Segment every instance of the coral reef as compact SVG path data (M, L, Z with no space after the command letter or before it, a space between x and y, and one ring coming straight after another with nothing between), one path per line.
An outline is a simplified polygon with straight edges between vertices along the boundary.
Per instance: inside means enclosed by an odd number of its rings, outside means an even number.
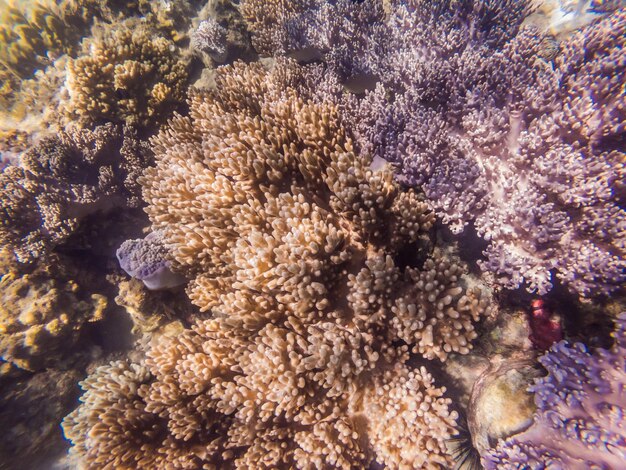
M200 318L197 308L192 305L182 289L178 290L151 291L141 281L134 279L129 280L119 279L114 282L118 287L118 292L114 302L125 309L130 316L133 324L133 332L141 337L147 333L153 332L171 322L182 319L190 323L193 318Z
M355 314L369 324L375 320L366 318L385 304L394 308L398 336L411 343L425 343L419 353L443 359L449 351L463 352L472 336L472 324L459 319L475 317L471 291L457 285L464 269L439 252L421 264L421 270L400 269L393 257L401 257L402 248L415 252L410 255L418 258L422 236L432 225L434 218L414 191L401 192L392 181L390 170L371 171L367 155L355 156L351 140L339 124L332 107L299 100L282 83L279 76L266 72L261 65L239 65L218 70L217 92L193 97L191 119L178 117L171 122L171 132L162 132L153 142L158 164L144 173L144 196L152 223L181 271L190 277L189 297L204 311L222 304L235 291L244 290L277 297L271 304L294 305L295 314L313 318L331 310L325 285L346 282L348 300L354 304ZM396 288L396 295L374 304L367 299L371 291L385 293L385 283L405 278L406 289ZM451 308L457 313L429 316L431 302L443 313Z
M387 167L373 172L369 155L355 155L350 137L339 123L335 106L300 100L293 88L285 87L280 71L268 71L259 64L236 64L218 69L216 90L192 96L190 117L177 117L152 141L157 163L142 179L151 222L179 269L191 279L188 291L193 303L212 315L179 334L151 343L145 363L114 362L98 371L84 382L83 404L63 422L65 433L74 444L73 450L91 466L130 466L134 468L228 466L239 468L316 467L354 468L375 461L390 468L437 468L451 463L443 444L453 431L456 415L426 369L408 367L409 350L425 358L445 360L450 353L467 354L475 334L472 323L488 308L488 297L477 287L470 287L463 266L452 253L431 247L428 234L435 218L414 190L400 191Z
M66 353L71 350L80 340L88 324L99 321L104 317L108 302L105 295L94 291L95 282L91 273L71 265L68 260L55 257L26 268L10 262L10 256L4 251L0 287L0 376L9 373L14 367L30 371L35 371L58 365L68 357Z
M12 1L0 14L0 43L7 40L6 48L0 48L0 151L18 153L37 143L41 137L57 132L69 124L91 125L94 121L102 124L109 117L116 121L152 123L162 118L156 115L174 108L184 99L185 83L178 85L179 80L186 81L177 64L182 61L186 65L188 30L199 8L198 1L177 0L151 2L147 1L41 0ZM120 34L119 29L134 29L136 34L132 54L142 57L121 58L118 49L116 57L102 53L90 60L120 60L124 62L117 70L118 83L107 82L115 72L102 62L102 70L94 70L85 56L89 56L91 47L125 48L124 44L115 44L115 40L128 41L128 35ZM131 65L128 60L145 61L142 65L131 70L151 85L152 92L137 84L133 85L131 78L124 70ZM85 64L93 75L88 79L75 70L70 70L66 63L81 59L78 66ZM76 88L86 87L81 91L72 88L73 99L68 92L66 75L74 76ZM182 47L167 51L164 45L171 46L171 41ZM111 106L112 101L120 100L121 110ZM145 47L140 45L161 37L152 45ZM136 108L142 116L130 116ZM96 94L86 98L81 92ZM79 41L84 38L82 49Z
M150 162L151 154L143 143L137 140L135 132L130 128L121 129L112 124L106 124L93 130L69 130L56 136L43 139L38 145L21 155L19 166L8 166L0 175L0 241L12 248L20 261L26 262L45 254L58 245L62 244L80 228L81 221L91 214L102 213L115 209L139 207L140 197L137 177Z
M375 25L383 20L385 16L383 2L368 0L364 2L353 2L349 0L341 0L330 2L323 0L310 0L299 2L292 2L284 0L275 0L270 2L259 0L242 0L241 5L241 13L252 35L252 44L259 53L265 55L290 54L295 58L301 58L323 54L326 60L338 65L344 62L358 60L358 55L353 52L366 50Z
M570 344L564 341L555 344L539 361L548 370L548 376L537 380L531 388L537 409L532 426L525 431L498 443L497 447L483 453L483 463L487 469L528 467L533 468L562 468L575 469L598 468L622 468L626 459L626 431L624 427L624 412L626 405L624 390L626 383L626 313L618 318L614 335L615 343L611 350L599 349L590 353L582 343Z
M215 18L211 17L206 20L202 21L194 31L190 34L190 47L194 50L207 52L216 62L223 62L227 52L226 41L227 30L219 24Z
M124 17L137 17L141 18L158 30L164 36L172 40L179 46L189 38L187 33L191 20L197 13L198 8L204 3L200 0L170 0L166 1L134 0L108 0L104 3L100 0L86 0L86 3L93 4L104 13L109 21L114 22L116 16L120 15L120 11L124 12ZM230 2L230 0L210 0L209 4Z
M319 395L307 398L309 386L302 384L303 390L295 394L306 366L303 362L298 368L305 368L298 374L284 355L290 337L270 324L261 334L264 339L259 345L239 341L226 335L228 319L206 321L168 342L161 338L158 345L148 352L148 366L115 362L100 368L80 385L87 391L80 400L84 403L65 419L63 425L66 436L74 443L72 451L81 455L89 466L101 468L125 466L143 468L223 466L242 468L274 468L281 465L307 469L311 465L347 468L366 465L372 458L366 446L371 444L381 460L391 468L407 465L424 468L438 468L437 464L449 463L445 455L440 455L442 440L452 430L455 414L448 411L449 400L441 398L442 390L434 387L431 378L424 369L410 372L400 365L375 378L372 384L359 392L364 405L346 417L332 400ZM271 394L263 407L258 404L265 394ZM369 443L364 437L367 428Z
M0 72L0 76L26 78L31 76L35 70L45 68L53 60L61 55L71 53L75 50L83 34L89 29L91 20L85 13L78 3L73 1L64 1L60 2L46 1L7 2L3 0L0 4Z
M0 468L241 469L309 468L431 469L524 468L622 468L626 459L625 403L626 294L626 97L624 93L626 20L625 0L210 0L0 0L0 335L0 419L8 429L0 447Z
M59 90L64 90L66 55L56 60L44 70L39 70L34 73L33 78L21 80L18 88L11 89L9 95L0 97L0 151L4 154L11 154L17 157L20 153L37 144L41 138L55 133L63 125L63 115L58 111L62 98Z
M68 64L67 85L70 97L66 105L66 112L86 123L109 121L141 126L148 126L163 120L184 101L187 79L186 60L172 41L159 35L148 23L132 19L117 24L115 28L107 27L83 42L82 50L76 59L71 59Z
M607 294L619 288L626 279L623 175L626 156L623 151L625 96L620 83L625 70L621 55L626 35L626 12L620 9L563 40L553 65L545 61L547 37L535 28L521 26L531 9L530 1L466 2L392 2L384 21L369 21L378 10L374 2L335 2L327 6L320 2L300 3L293 22L288 9L283 23L257 21L271 16L266 3L249 0L242 7L262 51L279 55L289 49L279 44L320 49L325 67L319 87L341 106L344 125L354 133L356 148L396 165L398 181L421 188L445 223L457 234L471 224L488 243L482 268L495 274L495 284L511 289L524 285L528 290L546 294L557 279L582 296ZM356 79L370 77L375 88L357 100L352 92ZM327 9L334 9L335 21L311 22ZM343 3L350 3L351 14L340 14ZM318 37L331 37L327 44Z

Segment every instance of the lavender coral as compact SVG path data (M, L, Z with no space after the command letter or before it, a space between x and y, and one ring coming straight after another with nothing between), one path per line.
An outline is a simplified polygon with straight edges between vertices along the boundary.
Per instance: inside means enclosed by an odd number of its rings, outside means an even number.
M291 54L295 57L318 57L322 55L336 66L352 64L363 57L354 51L362 51L368 48L374 25L380 23L385 17L383 2L376 0L367 0L363 2L355 2L348 0L341 0L330 2L323 0L315 0L300 2L277 0L269 2L261 0L243 0L241 7L242 15L252 34L252 44L261 55L276 55Z
M207 52L216 62L223 62L227 53L226 38L227 34L227 30L219 24L215 18L210 17L206 20L202 21L194 31L190 35L190 47L194 50Z
M129 128L122 130L110 123L92 130L69 130L54 137L45 138L36 146L21 155L20 164L5 168L0 175L0 241L10 247L22 262L31 261L48 253L56 246L63 244L81 227L81 223L91 214L107 212L114 208L121 209L140 207L140 197L137 178L143 168L149 164L151 155L144 145L137 141L134 131Z
M456 413L449 410L450 402L426 370L408 367L409 351L429 359L445 360L451 352L467 353L476 334L472 325L488 307L488 297L477 288L468 288L464 267L452 254L432 247L429 237L434 215L414 190L403 191L393 182L389 168L371 171L369 155L357 155L333 105L301 100L294 89L286 86L280 68L270 72L258 64L238 64L218 69L216 90L192 97L190 117L177 117L152 141L158 165L146 171L143 181L148 214L178 268L191 279L188 291L193 302L210 315L179 335L152 343L144 364L113 363L85 382L83 404L64 421L65 433L75 443L74 451L92 467L129 466L135 468L211 466L245 468L365 467L375 460L390 468L437 468L451 462L443 444L453 431Z
M531 388L537 409L532 426L525 431L499 443L495 449L485 452L483 462L486 469L515 468L559 468L576 469L599 468L622 468L626 459L626 431L624 427L624 412L626 408L626 397L623 390L626 385L626 312L618 318L614 335L615 343L611 350L599 349L591 353L581 342L571 345L564 341L556 344L540 361L548 372L548 376L537 380Z
M553 285L552 269L559 280L584 296L615 291L625 279L623 191L619 186L625 158L619 147L624 138L624 97L619 84L623 66L618 58L626 32L626 14L620 13L581 31L561 45L561 53L554 68L540 59L543 36L531 28L517 29L525 14L522 8L492 40L490 32L475 28L475 39L463 31L484 17L475 15L459 25L458 16L448 13L440 16L399 6L384 34L389 44L403 44L376 68L384 83L401 94L392 104L380 97L381 89L367 97L364 105L380 111L375 119L368 118L360 125L363 147L374 149L381 157L399 164L399 177L403 182L420 185L446 223L458 233L470 222L489 243L483 268L497 274L499 284L512 289L524 283L529 290L545 293ZM425 46L431 51L425 56L419 54Z
M530 1L481 2L433 2L389 2L388 15L367 29L363 18L376 9L374 1L350 6L361 13L348 15L344 24L330 21L320 34L332 33L330 46L321 47L327 77L321 86L341 107L344 124L355 133L357 148L396 165L398 181L421 188L445 223L457 234L471 224L489 244L481 267L496 274L496 284L512 289L524 285L528 290L546 294L557 279L582 296L612 293L622 285L626 271L623 180L624 164L624 95L620 78L624 75L623 51L626 34L626 12L619 10L562 41L554 65L544 61L546 37L535 28L520 26L531 10ZM377 87L360 100L342 91L363 73L378 81ZM256 21L253 14L249 20L258 37L276 38L281 26ZM308 38L314 29L310 21L295 21L305 32L282 28L287 38ZM297 18L314 17L322 2L312 2L298 11ZM351 56L342 53L346 36L359 46ZM282 53L285 49L275 45L268 48L271 53ZM249 8L263 6L251 0ZM334 3L326 8L339 8L340 2ZM307 45L323 44L307 39Z
M125 241L115 253L120 263L120 267L131 276L142 281L148 289L165 289L178 286L185 283L185 278L179 274L172 272L171 267L171 263L167 260L168 256L167 251L163 245L157 232L152 232L145 239L129 240Z

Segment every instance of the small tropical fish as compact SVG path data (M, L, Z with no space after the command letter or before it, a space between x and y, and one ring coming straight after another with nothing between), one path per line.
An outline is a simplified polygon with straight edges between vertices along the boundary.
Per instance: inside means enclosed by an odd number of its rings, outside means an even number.
M375 88L378 81L378 77L372 74L366 73L360 73L362 74L357 74L348 79L343 85L345 91L359 95L364 93L369 90L373 90Z
M287 57L295 60L300 63L306 63L313 62L321 60L323 56L321 51L317 48L313 47L307 47L305 48L291 51L286 54Z

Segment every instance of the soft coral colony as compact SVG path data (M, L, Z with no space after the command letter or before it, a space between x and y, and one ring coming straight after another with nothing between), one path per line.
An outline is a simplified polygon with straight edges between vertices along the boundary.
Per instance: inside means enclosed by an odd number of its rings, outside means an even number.
M185 90L191 72L184 38L142 19L116 19L112 28L98 24L66 66L68 95L60 108L64 120L76 120L67 130L42 140L0 174L2 213L0 237L20 263L0 284L7 299L26 282L43 279L34 296L80 306L72 316L54 304L39 321L27 322L33 308L19 303L3 311L13 335L0 343L12 365L30 370L55 362L41 356L49 343L62 359L60 341L70 336L74 344L85 323L100 320L113 297L72 264L45 267L77 251L93 253L93 245L106 244L106 263L120 267L161 294L151 297L136 279L134 291L114 302L130 306L132 295L172 315L163 293L182 284L197 310L185 307L177 328L142 338L131 358L102 364L82 383L81 403L61 424L72 445L71 454L88 468L424 468L451 468L455 463L446 443L457 431L461 401L442 385L450 359L471 353L478 321L499 311L492 291L522 287L545 295L558 280L577 296L594 299L619 292L625 279L624 148L626 99L623 88L626 12L615 3L605 16L558 42L525 21L533 9L529 1L413 0L322 1L242 0L240 11L257 53L273 59L249 63L237 62L214 69L209 88ZM591 413L568 416L561 403L605 403L599 420L607 419L617 448L626 444L616 416L624 410L614 391L623 388L623 317L619 317L614 350L587 354L582 345L557 344L541 361L550 375L533 385L538 409L533 427L483 453L483 463L509 468L548 458L576 466L587 458L590 443L570 429L572 420L595 431L598 426ZM221 60L228 56L229 25L205 15L191 36L191 49L218 51ZM483 241L482 278L471 273L451 238L473 243L471 226ZM148 223L137 214L142 207L150 220L143 239L122 240L141 233L126 226L115 237L104 228L116 212L127 214L132 224ZM595 382L581 399L569 384L602 375L610 380L606 388ZM546 448L538 437L545 429L558 430L561 447ZM64 331L52 339L27 333L58 324L62 318ZM186 115L170 115L188 95ZM80 275L70 288L44 291ZM554 390L558 381L567 382L564 394ZM149 324L150 312L134 312Z
M85 382L84 404L64 421L66 433L91 464L105 466L200 468L233 464L236 468L316 467L365 467L374 459L391 467L449 465L443 442L454 432L455 413L426 369L408 367L409 350L428 358L445 360L450 352L467 353L475 334L472 323L487 309L487 299L477 288L467 287L463 264L446 253L431 250L428 234L435 216L413 190L401 192L388 170L371 171L367 156L355 154L351 140L338 121L335 106L302 101L281 79L289 62L268 73L260 64L237 64L218 69L217 91L193 96L189 117L176 117L153 141L157 164L146 172L142 185L153 230L158 230L178 269L191 279L188 291L195 304L213 314L178 337L151 346L144 364L112 363ZM398 264L399 254L408 247L420 258L419 269Z
M532 8L529 1L476 2L472 1L389 1L385 8L377 2L301 2L273 21L265 21L272 16L270 3L254 0L243 1L243 13L249 19L255 45L265 54L282 54L313 47L324 58L326 88L345 107L345 118L356 137L356 145L396 165L398 181L421 188L443 221L457 234L471 225L488 244L482 268L496 275L496 283L507 288L524 287L544 295L557 280L583 296L611 293L625 282L624 242L626 234L623 186L626 102L623 86L626 13L620 10L563 40L555 53L551 39L535 27L522 24ZM331 84L351 84L354 77L370 77L379 83L359 102Z

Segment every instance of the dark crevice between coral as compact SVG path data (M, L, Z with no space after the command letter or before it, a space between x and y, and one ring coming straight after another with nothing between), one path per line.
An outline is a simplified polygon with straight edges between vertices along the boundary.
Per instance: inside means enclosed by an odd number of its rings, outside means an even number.
M490 244L479 236L473 223L468 224L460 235L455 235L449 228L438 219L436 227L438 236L445 245L457 242L458 246L458 253L460 257L468 266L471 273L480 275L481 271L477 263L478 260L485 259L483 253Z
M556 279L553 288L544 298L549 309L555 314L560 316L566 339L572 342L580 342L593 349L598 348L610 349L613 344L611 333L615 327L611 317L607 312L614 311L615 317L622 309L624 299L617 295L613 295L609 298L597 298L592 302L586 301L582 302Z
M424 237L419 239L414 242L402 246L399 251L395 254L394 259L395 264L401 272L405 272L407 268L415 268L421 271L425 262L431 255L434 249L434 244L428 239Z

